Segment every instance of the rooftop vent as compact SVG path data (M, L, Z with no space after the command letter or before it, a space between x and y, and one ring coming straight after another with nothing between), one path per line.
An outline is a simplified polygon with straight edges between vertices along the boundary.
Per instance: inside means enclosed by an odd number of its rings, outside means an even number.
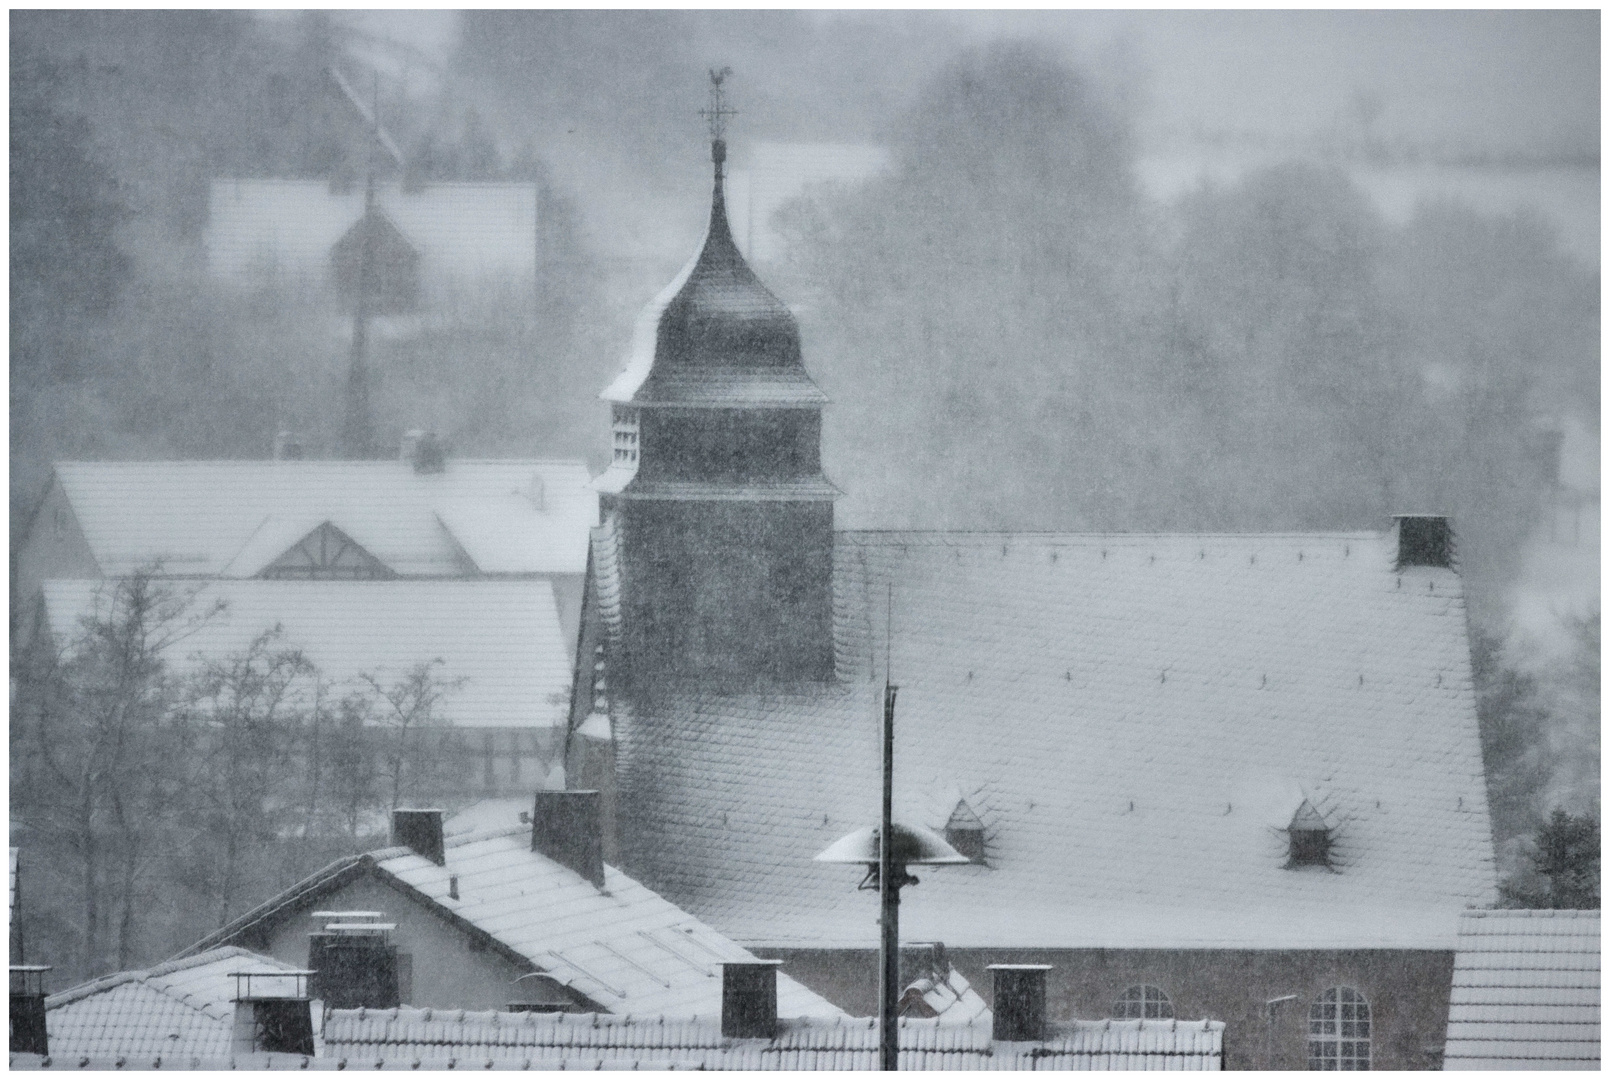
M334 916L337 920L310 935L308 968L312 970L311 991L330 1008L394 1008L401 1005L397 947L390 942L389 935L396 924L367 921L380 914L373 912L351 913L325 912L314 915Z
M1396 568L1401 570L1412 565L1454 569L1454 537L1449 521L1445 516L1418 515L1394 515L1398 528L1398 550Z
M957 804L945 826L944 836L947 843L971 862L983 864L985 860L984 827L982 821L964 799Z
M308 980L315 974L310 970L230 972L235 982L235 1016L231 1046L236 1054L257 1053L285 1053L312 1056L315 1050Z
M45 1002L44 975L51 967L39 965L10 965L10 1052L34 1054L45 1056L49 1054Z
M445 471L446 450L437 433L420 429L411 429L402 436L400 447L400 459L412 465L414 472L418 474L441 473Z
M440 866L445 866L445 857L443 827L443 811L439 809L394 809L392 813L392 845L408 847L423 857Z
M598 790L553 791L543 790L536 793L532 816L532 849L580 874L598 888L603 889L605 884L602 851L601 803Z
M275 435L273 446L273 460L303 460L306 456L305 445L301 436L297 433L283 429Z
M1046 1007L1046 973L1052 966L1039 964L993 964L987 966L994 976L993 999L993 1037L996 1041L1013 1042L1043 1041L1045 1035Z
M777 970L783 962L779 960L757 960L741 962L723 962L721 1035L728 1038L773 1038L777 1030L778 1017L777 994Z
M1290 844L1288 861L1285 865L1287 869L1305 866L1330 867L1331 834L1328 825L1311 803L1306 800L1299 807L1287 829Z

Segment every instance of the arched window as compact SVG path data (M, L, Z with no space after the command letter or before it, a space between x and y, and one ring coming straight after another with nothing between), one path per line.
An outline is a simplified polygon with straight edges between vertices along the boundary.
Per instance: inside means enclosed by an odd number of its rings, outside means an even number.
M1175 1016L1171 1001L1164 991L1156 986L1147 984L1128 987L1113 1006L1113 1017L1119 1019L1171 1019Z
M1310 1006L1308 1052L1310 1069L1363 1071L1370 1069L1371 1029L1370 1006L1362 994L1349 987L1332 987L1320 994Z

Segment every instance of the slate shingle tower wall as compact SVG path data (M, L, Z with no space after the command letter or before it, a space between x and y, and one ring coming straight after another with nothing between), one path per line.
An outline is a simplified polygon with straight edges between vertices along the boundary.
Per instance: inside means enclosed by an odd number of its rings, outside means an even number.
M802 365L798 324L790 311L754 275L734 243L726 215L723 186L724 141L713 141L714 189L709 227L698 255L644 312L627 368L603 396L614 404L615 456L599 486L603 513L612 518L620 543L622 601L633 674L646 682L668 676L720 681L793 683L826 679L833 675L832 611L833 488L821 473L819 449L823 396Z

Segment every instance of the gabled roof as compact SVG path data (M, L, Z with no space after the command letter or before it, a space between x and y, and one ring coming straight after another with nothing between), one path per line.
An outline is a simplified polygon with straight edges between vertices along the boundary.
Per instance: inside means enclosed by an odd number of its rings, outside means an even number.
M332 248L363 216L365 195L361 188L335 195L323 181L214 179L204 240L211 276L245 283L268 270L286 275L326 273ZM417 191L404 191L395 183L377 185L376 201L396 230L421 254L420 273L433 278L454 278L467 282L496 275L534 278L537 249L537 192L535 183L432 183Z
M585 566L586 531L597 522L597 500L583 462L548 460L482 460L449 458L442 473L418 473L403 461L232 461L60 462L54 470L103 574L121 577L161 559L166 575L252 577L322 522L330 522L400 576L464 576L468 574L582 574ZM481 566L469 552L480 552L490 565Z
M299 969L239 947L222 946L145 970L120 972L97 979L46 998L48 1041L54 1056L154 1054L172 1058L227 1056L231 1051L235 982L230 975L240 971L291 972Z
M1600 1065L1600 911L1494 910L1468 912L1461 919L1443 1067L1450 1069L1597 1069Z
M983 821L986 864L935 868L903 898L902 933L959 947L1453 948L1459 911L1495 901L1493 858L1469 661L1462 582L1447 568L1395 568L1395 535L1123 536L841 532L834 557L838 683L729 695L689 684L657 686L652 704L611 698L623 863L642 879L742 943L775 947L875 947L877 904L854 892L859 869L815 864L812 857L847 832L876 820L883 655L888 650L898 691L895 763L896 814L940 830L962 797ZM1334 868L1286 869L1291 819L1306 798L1330 825ZM607 528L598 531L593 573L620 573ZM609 627L618 583L599 581L593 591ZM893 634L883 616L892 587Z
M360 875L372 874L423 904L468 935L533 971L541 971L612 1012L683 1017L721 1015L721 961L754 960L753 955L616 869L605 866L605 889L532 849L529 826L514 825L445 838L445 865L440 866L404 847L392 847L338 861L199 942L189 952L244 939L318 904L323 896ZM778 977L779 1008L795 1015L839 1016L841 1011L792 979ZM449 890L457 877L457 899Z
M459 1068L482 1067L487 1063L526 1063L535 1068L692 1068L730 1070L866 1070L876 1068L878 1036L874 1020L841 1018L781 1018L777 1035L770 1039L735 1039L721 1036L719 1013L681 1022L665 1017L445 1011L403 1008L394 1010L333 1010L324 1026L327 1054L366 1068L376 1061L455 1059ZM1037 1043L993 1043L989 1018L957 1025L904 1017L899 1021L900 1067L907 1070L1004 1069L1127 1070L1220 1068L1224 1023L1217 1021L1074 1021L1056 1025L1049 1038Z
M475 580L307 581L252 579L170 583L177 595L190 596L189 610L200 616L221 600L225 606L170 648L165 658L176 672L196 671L207 660L219 661L246 653L255 638L278 625L284 632L273 647L301 650L335 686L336 695L363 689L365 673L387 686L397 682L418 665L444 661L431 669L437 681L450 685L436 712L444 722L461 727L552 728L563 724L569 696L570 662L550 582L546 580L479 581ZM103 580L46 581L43 587L46 619L60 642L70 643L83 617L110 609L117 583Z

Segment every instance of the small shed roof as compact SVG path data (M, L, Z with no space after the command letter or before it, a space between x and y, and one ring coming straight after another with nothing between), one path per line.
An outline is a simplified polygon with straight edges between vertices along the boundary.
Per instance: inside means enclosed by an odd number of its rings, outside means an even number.
M169 1059L196 1057L228 1057L234 1016L235 971L294 972L299 968L236 946L222 946L146 969L113 973L46 998L48 1036L51 1053L62 1057L97 1056L160 1055Z
M1600 1065L1600 911L1546 910L1467 911L1460 922L1444 1062L1447 1069L1598 1069Z

